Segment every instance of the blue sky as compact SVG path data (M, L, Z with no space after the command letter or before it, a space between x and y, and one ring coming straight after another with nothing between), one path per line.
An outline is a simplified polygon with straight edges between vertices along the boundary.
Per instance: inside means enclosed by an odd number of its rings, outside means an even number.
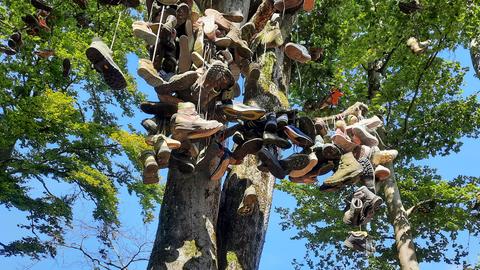
M280 217L273 210L261 261L260 269L265 270L273 269L280 270L292 269L291 262L294 258L301 260L305 253L305 242L301 240L291 240L290 238L296 234L294 230L282 232L279 225ZM444 157L436 157L417 162L419 164L428 165L438 169L438 173L446 179L450 179L460 174L478 176L480 175L480 166L478 166L478 153L480 149L480 143L472 139L462 139L464 144L459 153ZM1 269L30 269L34 270L47 269L63 269L68 268L72 270L91 269L91 266L85 263L80 252L68 249L60 249L57 258L34 262L26 258L8 258L0 257ZM137 198L129 195L125 190L120 190L120 218L125 230L136 236L141 241L154 240L156 229L158 224L157 220L145 226L142 221ZM0 206L0 214L3 218L0 227L2 233L1 242L7 242L23 236L23 232L17 228L17 224L25 221L24 216L16 211L9 211ZM455 52L444 53L440 56L448 59L460 61L463 66L472 67L467 49L460 49ZM293 208L296 203L294 199L285 193L275 190L272 208L280 206ZM473 72L469 71L465 79L465 96L480 90L480 79L473 77ZM84 220L88 223L91 219L89 211L81 211L92 207L91 203L83 202L75 206L75 219L79 221ZM469 262L474 263L478 260L480 247L476 240L470 240L470 251ZM133 119L122 119L121 123L125 125L130 124L141 130L140 121L147 116L139 111ZM154 90L137 77L138 88L147 94L150 100L157 100ZM128 63L128 72L136 77L137 60L136 56L130 55ZM437 264L422 264L422 269L458 269L442 263ZM146 269L146 262L141 262L134 265L129 269ZM73 233L69 233L68 238L79 241L78 229ZM56 191L61 192L69 189L66 185L54 187ZM460 235L461 239L467 244L469 238L465 235ZM94 242L87 240L86 247L94 247ZM162 170L162 177L166 179L166 170ZM31 191L35 193L37 186ZM125 242L126 247L131 242ZM157 214L160 209L156 209Z

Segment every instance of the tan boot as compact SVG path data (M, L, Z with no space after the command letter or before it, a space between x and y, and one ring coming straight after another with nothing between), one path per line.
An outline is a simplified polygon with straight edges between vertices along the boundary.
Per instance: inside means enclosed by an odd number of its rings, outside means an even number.
M138 75L144 79L150 86L157 87L165 83L165 81L159 76L157 71L154 67L153 64L150 60L146 59L140 59L139 62L139 66L137 71Z

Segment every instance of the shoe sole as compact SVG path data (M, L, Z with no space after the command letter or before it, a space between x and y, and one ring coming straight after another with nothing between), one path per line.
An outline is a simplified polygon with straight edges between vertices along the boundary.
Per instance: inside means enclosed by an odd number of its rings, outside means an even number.
M297 48L297 46L295 45L289 45L285 47L285 53L289 58L293 60L301 63L305 63L311 60L311 59L309 55L308 56L303 54L301 49Z
M310 160L310 162L303 168L298 170L294 170L289 173L289 176L296 178L297 177L302 177L306 175L308 173L315 167L318 162L318 160L312 159L314 160Z
M189 139L199 139L208 137L213 135L219 131L221 130L222 126L220 126L212 129L201 131L192 132L186 137ZM185 130L183 131L189 132L189 130ZM180 130L182 130L181 128Z
M270 153L267 153L268 150L260 150L257 154L264 164L269 170L270 173L275 177L281 179L285 178L286 174L281 166L278 162L274 162L273 158Z
M309 139L305 137L301 136L293 130L289 128L288 129L288 125L284 130L289 139L296 144L302 147L309 147L313 146L313 142Z
M317 182L317 181L316 177L293 177L289 176L289 180L294 183L305 184L313 184Z
M265 111L255 110L248 110L242 111L236 110L228 106L227 107L223 107L223 109L224 113L228 115L228 116L235 117L242 120L256 120L260 118L265 115Z
M324 182L325 184L330 186L347 185L355 183L359 180L358 177L363 171L363 169L359 169L357 170L352 172L347 175L340 180L335 182L328 181L328 179Z
M341 135L335 135L333 136L332 137L332 142L340 148L345 152L350 152L358 146L356 144L352 142L347 140L346 138Z
M299 121L299 129L307 135L310 139L315 140L316 132L314 123L310 118L306 117L300 117L298 121Z
M137 70L137 74L146 81L149 85L153 87L157 87L163 84L163 82L161 81L153 75L152 75L148 69L144 68L140 68Z
M215 170L211 176L211 180L216 181L220 180L223 176L228 168L228 166L230 163L230 158L228 157L221 160L220 163Z
M379 142L378 141L373 135L369 134L365 134L365 131L357 127L353 127L352 129L352 133L358 137L361 141L365 145L370 147L377 146Z
M322 154L325 159L330 160L337 160L341 158L341 154L340 150L336 147L332 145L326 145L322 150Z
M254 154L261 150L261 148L263 145L263 140L259 138L255 138L246 141L241 145L237 146L237 147L233 153L233 155L234 159L239 160L243 160L244 157L249 154Z
M115 64L110 62L107 57L102 54L101 51L94 47L89 47L86 51L86 55L89 60L95 67L98 71L102 73L105 81L111 88L115 90L119 90L124 89L127 85L123 74Z
M291 147L292 145L286 140L279 140L272 138L264 138L264 145L274 145L278 147L283 149L287 149Z
M264 130L269 132L272 133L276 133L278 128L276 121L267 121L266 125L265 126Z
M280 160L280 164L281 164L285 171L299 170L309 165L310 161L308 155L296 155L292 157L287 157L286 159Z
M150 32L140 29L134 29L133 32L134 36L138 38L143 39L147 44L154 47L157 40L156 33Z

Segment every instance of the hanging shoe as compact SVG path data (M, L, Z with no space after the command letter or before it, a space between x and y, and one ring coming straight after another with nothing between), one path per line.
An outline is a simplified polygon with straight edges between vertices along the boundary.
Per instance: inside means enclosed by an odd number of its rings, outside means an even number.
M254 39L253 43L256 44L252 47L255 47L260 46L260 48L275 48L279 47L284 43L284 39L282 34L280 28L279 24L275 22L275 23L270 20L266 24L264 28L258 33Z
M149 23L142 21L134 21L132 25L133 31L133 35L138 38L143 39L147 44L154 47L157 40L156 31L155 33L150 29L149 24Z
M422 9L422 7L418 0L412 0L408 2L402 1L398 2L399 9L404 13L407 14L411 14L416 12Z
M205 15L208 16L213 17L214 19L215 24L217 24L219 28L229 31L233 25L233 23L225 18L222 13L221 13L214 9L206 9L205 11Z
M155 152L151 150L146 150L141 153L140 159L144 167L143 174L143 183L146 184L152 184L157 183L159 182L158 171L159 168L155 158Z
M361 143L361 144L372 147L373 146L377 146L379 142L377 138L368 131L364 125L356 124L352 126L351 125L351 130L354 136L358 137Z
M251 138L238 144L234 151L233 152L232 157L239 162L238 164L242 163L243 159L249 154L255 154L262 148L263 144L263 140L260 138Z
M390 177L391 173L389 169L381 165L377 165L375 169L375 178L379 180L379 181L383 181L388 179Z
M277 117L276 122L277 120L277 130L284 130L284 129L288 124L288 115L286 114L281 114L281 115Z
M305 154L303 154L295 153L284 159L280 160L279 159L280 164L286 173L289 173L295 170L301 170L309 166L310 160L309 155Z
M358 124L359 121L357 116L353 115L348 115L346 119L346 122L348 126L352 126L356 124Z
M177 149L181 147L181 142L168 137L166 135L160 134L156 134L158 135L153 135L152 139L153 143L152 145L154 145L158 143L159 142L165 142L167 147L172 150Z
M266 122L264 130L270 133L276 133L277 131L277 119L275 113L271 112L273 113L268 113L266 116Z
M314 123L316 131L316 134L322 136L322 137L326 135L327 133L327 127L324 121L320 118L314 118Z
M293 60L301 63L305 63L311 60L311 57L307 49L302 45L290 42L285 45L285 53L289 58Z
M292 125L288 125L284 128L284 132L293 143L302 147L310 147L314 144L311 138L305 134L300 130L294 126Z
M233 23L242 23L244 19L244 17L241 11L239 10L235 10L237 11L233 11L226 13L221 13L222 16L227 20Z
M102 74L107 85L109 85L112 89L117 90L123 89L128 85L123 74L119 67L117 66L112 57L113 53L105 43L99 38L95 37L92 41L91 45L86 51L87 57L97 71Z
M370 190L365 186L362 186L355 191L353 197L362 200L363 206L363 215L362 225L369 223L374 216L375 212L377 212L380 208L383 202L383 199Z
M218 28L218 26L219 25L215 24L215 18L212 16L206 16L201 18L203 23L203 31L206 37L210 40L214 41L216 38L216 32Z
M166 168L168 167L171 154L171 150L168 146L167 142L162 138L164 137L157 137L154 143L154 150L156 155L156 159L159 169Z
M302 116L298 118L298 128L307 135L313 140L315 139L316 135L316 131L314 123L311 118L304 116Z
M158 126L156 122L152 119L149 118L142 120L141 124L146 130L149 134L156 134L158 130Z
M341 155L342 155L340 149L333 144L331 143L325 143L322 137L323 136L318 135L316 136L315 137L315 143L312 147L312 149L316 154L318 159L321 160L336 160L340 159Z
M349 248L353 250L364 252L372 253L375 252L375 247L373 241L371 241L368 237L368 233L364 231L350 231L349 234L348 238L344 241L344 245Z
M211 136L219 131L223 126L222 124L217 121L213 120L205 120L200 117L197 112L193 103L190 102L178 103L178 112L172 116L171 122L172 128L172 138L176 139L180 141L187 139L194 139L205 138Z
M286 174L286 173L283 169L278 159L276 154L273 152L274 150L270 148L263 146L262 148L257 154L258 157L262 162L268 169L271 174L275 177L281 179L285 178Z
M356 182L358 176L362 173L363 169L360 163L356 160L351 152L342 155L339 166L336 172L330 177L323 182L329 186L345 185L349 183Z
M137 70L137 74L146 81L149 85L153 87L157 87L165 83L165 81L159 76L157 71L154 67L152 62L150 60L146 59L139 59L139 66Z
M192 173L195 171L195 167L192 159L191 156L187 155L187 154L176 151L172 151L170 158L170 166L172 167L176 167L182 172L188 174Z
M354 150L358 145L351 141L347 134L343 132L340 128L337 128L335 134L336 135L333 135L331 139L332 139L333 143L339 147L345 152L350 152Z
M67 78L69 76L71 69L71 63L69 59L67 58L63 60L62 65L62 74L64 78Z
M427 50L429 45L432 42L429 40L422 42L420 42L417 38L413 37L410 37L407 41L407 45L414 54L418 55L423 53Z
M205 60L203 58L198 52L195 51L191 53L191 57L192 61L196 68L200 68L204 66Z
M244 192L243 198L237 210L237 214L243 216L247 216L252 214L255 207L258 203L258 198L256 192L255 187L252 183Z
M375 182L374 174L374 170L373 166L370 161L367 157L363 157L358 159L358 162L362 165L363 169L362 174L361 172L360 179L361 183L374 193L376 193Z
M274 0L274 7L276 11L281 12L300 9L299 8L302 6L303 1L301 0Z
M303 184L313 184L317 182L317 180L316 176L311 176L303 175L305 176L295 177L289 176L289 180L294 183Z
M223 104L221 107L224 113L229 116L234 117L238 119L245 120L256 120L260 118L265 115L265 110L261 108L253 106L246 105L242 103L233 103L229 104Z
M382 120L377 116L373 116L373 117L367 119L363 119L358 122L358 124L362 125L368 128L369 129L375 130L377 128L382 126L383 124Z
M312 152L308 155L309 161L306 166L300 169L294 170L292 170L289 174L289 176L294 177L300 177L304 176L308 173L316 166L318 162L318 158L316 156L315 152Z
M172 76L168 82L158 86L154 88L158 95L165 95L170 94L173 92L178 92L186 90L190 88L197 80L199 76L197 72L195 71L188 71L181 74L179 74Z
M16 55L17 51L13 49L8 46L0 45L0 52L2 52L9 56L11 56Z
M176 27L180 27L178 26L184 25L187 19L190 18L190 6L189 8L188 4L182 3L177 6L176 13L177 22Z
M241 35L241 39L246 41L249 42L250 42L254 35L256 30L255 24L252 22L248 22L243 25L242 25L240 29Z
M362 215L363 215L363 201L358 198L352 198L349 208L344 214L343 218L343 222L348 225L354 226L356 227L361 225L364 218Z
M372 161L375 166L380 164L384 165L391 162L397 157L398 153L398 151L396 150L385 150L381 151L375 151L372 156Z
M162 102L158 102L146 101L145 102L141 102L140 107L141 111L148 114L158 115L163 118L170 118L173 114L177 113L177 106L172 104Z
M230 150L229 152L226 148L219 162L213 171L211 175L210 179L214 181L219 181L224 175L227 170L230 163L231 155Z
M191 67L192 61L191 54L188 43L188 38L186 35L182 35L179 39L179 49L180 51L178 61L178 73L183 73L188 71Z
M263 133L263 140L265 145L274 145L280 148L284 149L288 149L293 146L292 145L289 141L277 135L279 134L275 133L272 133L265 131Z

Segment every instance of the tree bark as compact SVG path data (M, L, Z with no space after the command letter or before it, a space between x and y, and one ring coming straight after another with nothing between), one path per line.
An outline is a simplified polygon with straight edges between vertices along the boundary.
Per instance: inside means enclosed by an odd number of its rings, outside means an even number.
M474 69L474 71L477 77L480 78L480 46L479 42L475 39L473 39L470 43L470 50L471 58Z
M416 255L413 239L411 233L411 228L406 211L402 203L399 190L396 181L393 165L390 163L389 168L391 172L391 177L386 182L384 186L384 193L388 210L394 229L394 233L400 266L402 270L418 270L419 266Z
M179 171L174 165L169 170L165 193L163 198L156 238L147 269L151 270L170 269L218 269L215 229L217 220L220 186L219 182L210 180L210 174L206 171L200 171L189 174L185 174Z

